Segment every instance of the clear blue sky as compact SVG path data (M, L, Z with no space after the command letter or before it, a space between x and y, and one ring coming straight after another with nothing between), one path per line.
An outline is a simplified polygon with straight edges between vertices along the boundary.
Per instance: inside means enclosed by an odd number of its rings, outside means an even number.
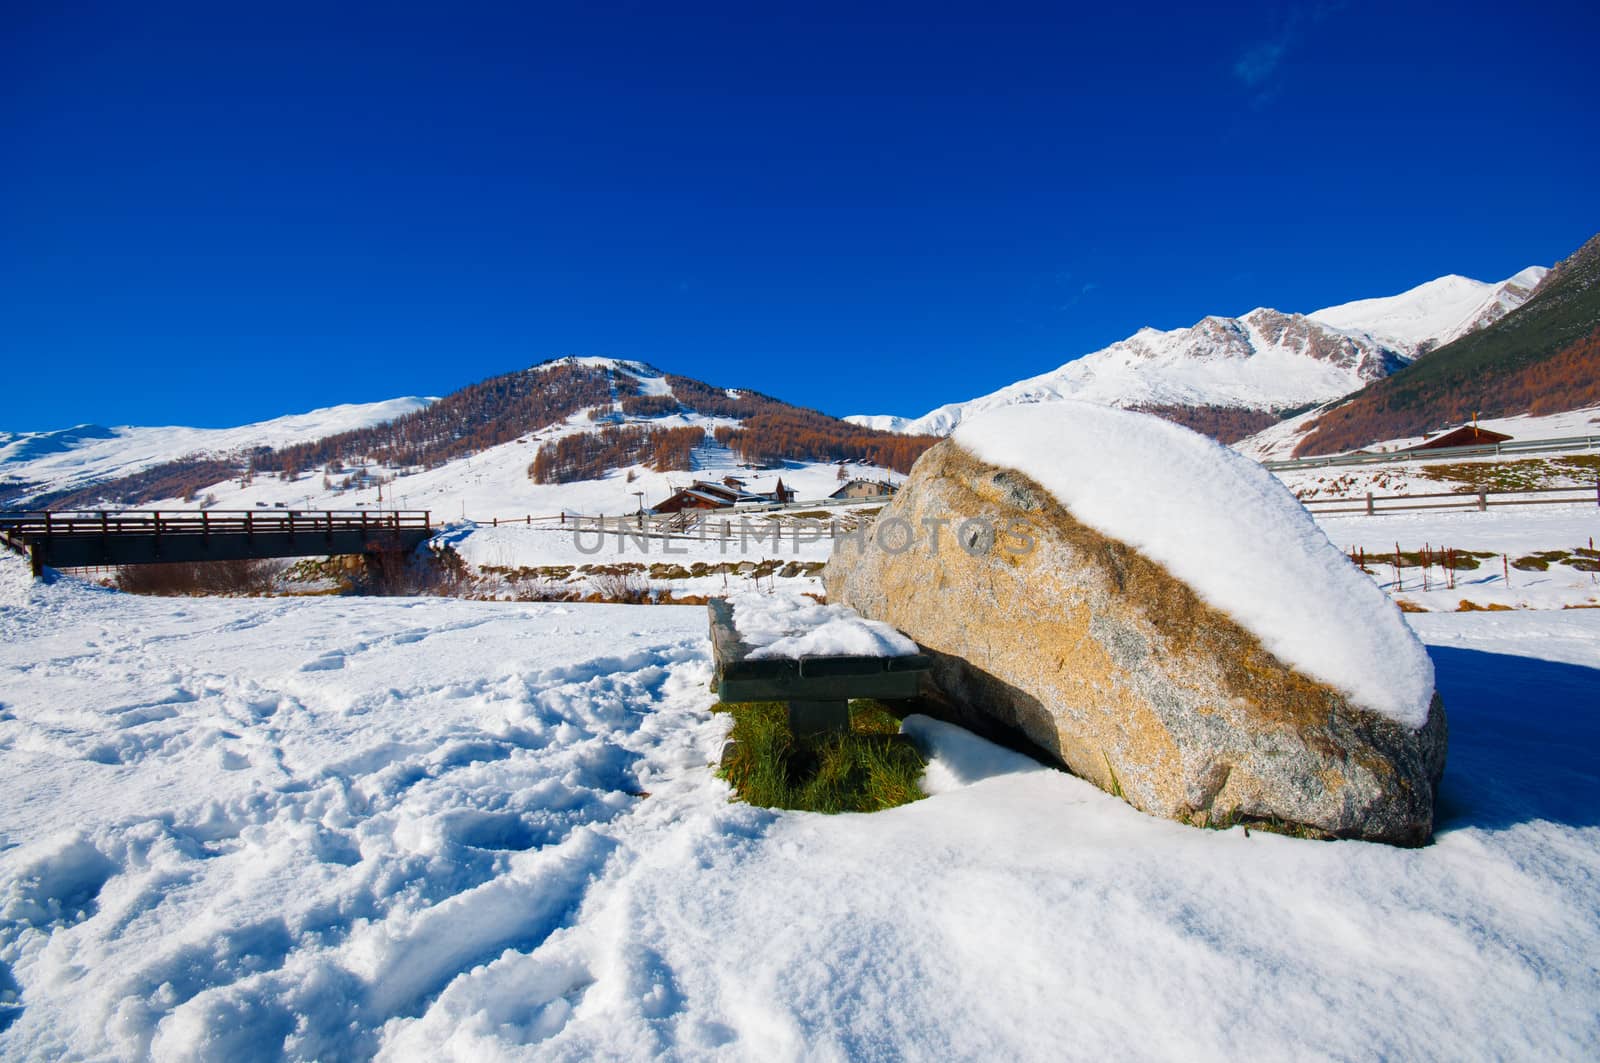
M80 422L229 425L340 402L436 393L563 353L612 354L836 412L917 413L1053 367L1148 325L1168 328L1265 304L1291 311L1396 291L1449 271L1491 280L1565 255L1600 228L1600 95L1593 71L1600 24L1591 4L1394 5L1379 3L1067 7L802 5L170 4L9 4L0 50L0 429L48 429Z

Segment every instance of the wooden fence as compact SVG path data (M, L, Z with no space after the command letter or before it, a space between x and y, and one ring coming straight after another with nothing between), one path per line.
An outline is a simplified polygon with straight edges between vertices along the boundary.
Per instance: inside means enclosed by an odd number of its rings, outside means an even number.
M1380 515L1386 513L1428 510L1470 510L1485 511L1492 507L1550 504L1578 504L1593 503L1600 507L1600 481L1593 487L1577 487L1492 491L1423 493L1398 495L1379 495L1369 492L1363 497L1352 497L1302 500L1307 509L1315 515L1346 514Z

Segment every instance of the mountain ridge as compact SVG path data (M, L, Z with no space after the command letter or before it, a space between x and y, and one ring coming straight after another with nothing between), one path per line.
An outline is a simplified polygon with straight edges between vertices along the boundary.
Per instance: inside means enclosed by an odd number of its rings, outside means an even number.
M948 434L966 415L998 407L1067 398L1173 413L1173 419L1208 422L1233 411L1280 413L1330 401L1396 372L1455 332L1483 327L1523 303L1547 271L1533 265L1496 284L1448 275L1394 296L1337 305L1302 315L1259 306L1238 317L1208 315L1189 327L1164 331L1145 326L1125 339L977 398L943 405L915 419L888 415L851 415L846 421L889 431Z

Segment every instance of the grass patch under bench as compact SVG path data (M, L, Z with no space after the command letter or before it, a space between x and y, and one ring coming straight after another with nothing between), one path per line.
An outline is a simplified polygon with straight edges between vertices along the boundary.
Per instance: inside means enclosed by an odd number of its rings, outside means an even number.
M899 720L878 702L860 699L850 703L852 733L794 737L789 730L786 705L780 702L718 703L712 710L732 713L735 723L729 738L734 745L726 752L718 774L732 785L741 800L762 807L830 813L879 811L925 797L917 783L926 765L914 747L899 736Z

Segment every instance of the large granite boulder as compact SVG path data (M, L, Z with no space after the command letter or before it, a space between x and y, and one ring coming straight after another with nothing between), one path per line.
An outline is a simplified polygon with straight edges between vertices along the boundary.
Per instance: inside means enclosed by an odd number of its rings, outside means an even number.
M1258 465L1178 427L1135 414L1072 403L990 414L929 450L868 535L839 539L823 575L829 599L905 631L934 658L935 697L948 715L980 732L1021 735L1072 771L1147 812L1197 825L1262 824L1320 836L1421 845L1431 836L1435 791L1445 763L1446 725L1426 653L1387 596L1348 563L1287 491Z

